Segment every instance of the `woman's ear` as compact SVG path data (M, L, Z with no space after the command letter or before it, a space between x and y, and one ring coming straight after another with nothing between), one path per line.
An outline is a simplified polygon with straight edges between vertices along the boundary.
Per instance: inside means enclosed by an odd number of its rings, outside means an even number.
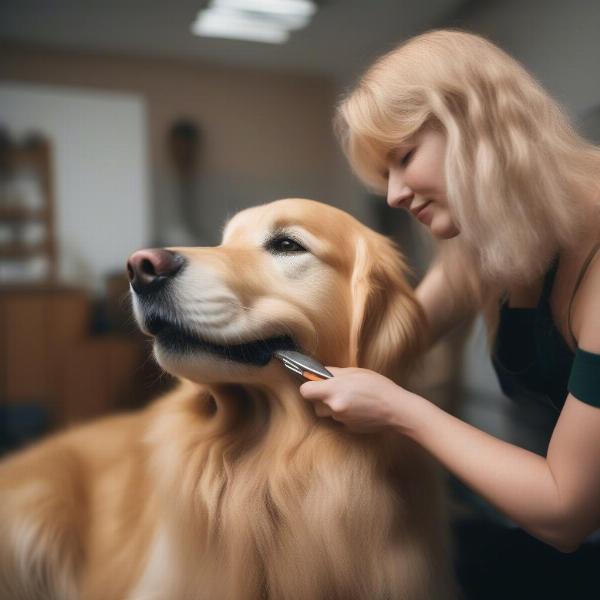
M356 245L354 267L352 279L352 306L350 356L352 365L371 369L395 380L402 379L422 352L425 329L425 316L408 282L406 263L391 241L377 233L368 239L360 238Z

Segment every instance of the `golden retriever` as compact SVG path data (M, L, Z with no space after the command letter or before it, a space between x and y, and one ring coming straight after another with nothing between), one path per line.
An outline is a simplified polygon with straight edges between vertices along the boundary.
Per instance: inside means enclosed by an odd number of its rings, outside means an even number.
M401 382L417 353L424 326L423 315L406 280L404 263L390 242L338 209L309 200L287 199L242 211L227 224L220 247L138 251L129 261L134 311L141 328L154 336L155 357L165 370L182 378L178 388L139 413L115 416L62 433L8 459L0 467L0 598L80 600L360 600L451 598L454 590L438 474L430 459L414 444L394 433L355 435L334 420L316 418L313 408L299 395L299 379L270 356L276 348L298 348L326 364L369 367Z

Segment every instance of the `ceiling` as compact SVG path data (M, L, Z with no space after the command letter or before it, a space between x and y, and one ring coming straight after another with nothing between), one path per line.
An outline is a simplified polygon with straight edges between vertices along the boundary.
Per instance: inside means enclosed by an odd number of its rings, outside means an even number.
M168 58L193 59L222 64L265 69L290 70L326 75L341 81L351 78L375 57L402 40L426 29L447 24L466 0L321 0L319 10L308 28L293 33L289 42L282 46L238 41L198 38L190 33L190 25L206 0L1 0L0 5L0 40L62 48Z

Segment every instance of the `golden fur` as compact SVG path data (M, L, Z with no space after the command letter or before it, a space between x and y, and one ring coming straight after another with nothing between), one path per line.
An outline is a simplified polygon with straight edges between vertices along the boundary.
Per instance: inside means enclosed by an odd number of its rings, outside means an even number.
M178 353L155 345L155 355L164 368L182 378L178 388L139 413L112 417L54 436L0 464L0 598L110 600L259 600L440 599L454 596L443 509L436 468L416 445L394 434L356 435L330 419L320 419L298 393L299 380L275 360L264 366L233 363L207 353ZM290 199L242 211L227 226L221 247L175 249L187 258L187 267L173 279L167 307L188 330L225 344L285 333L324 364L367 366L400 381L418 353L424 318L405 279L405 265L390 243L343 212L316 202ZM286 255L269 252L264 244L274 233L299 239L309 252ZM144 328L144 304L134 298L135 313Z

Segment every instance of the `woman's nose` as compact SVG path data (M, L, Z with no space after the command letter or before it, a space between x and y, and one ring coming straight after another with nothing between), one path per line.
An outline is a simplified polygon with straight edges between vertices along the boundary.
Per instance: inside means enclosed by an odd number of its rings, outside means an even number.
M398 208L402 207L407 208L407 203L413 198L414 194L411 188L404 182L402 178L390 174L388 182L387 199L388 205L393 208Z

